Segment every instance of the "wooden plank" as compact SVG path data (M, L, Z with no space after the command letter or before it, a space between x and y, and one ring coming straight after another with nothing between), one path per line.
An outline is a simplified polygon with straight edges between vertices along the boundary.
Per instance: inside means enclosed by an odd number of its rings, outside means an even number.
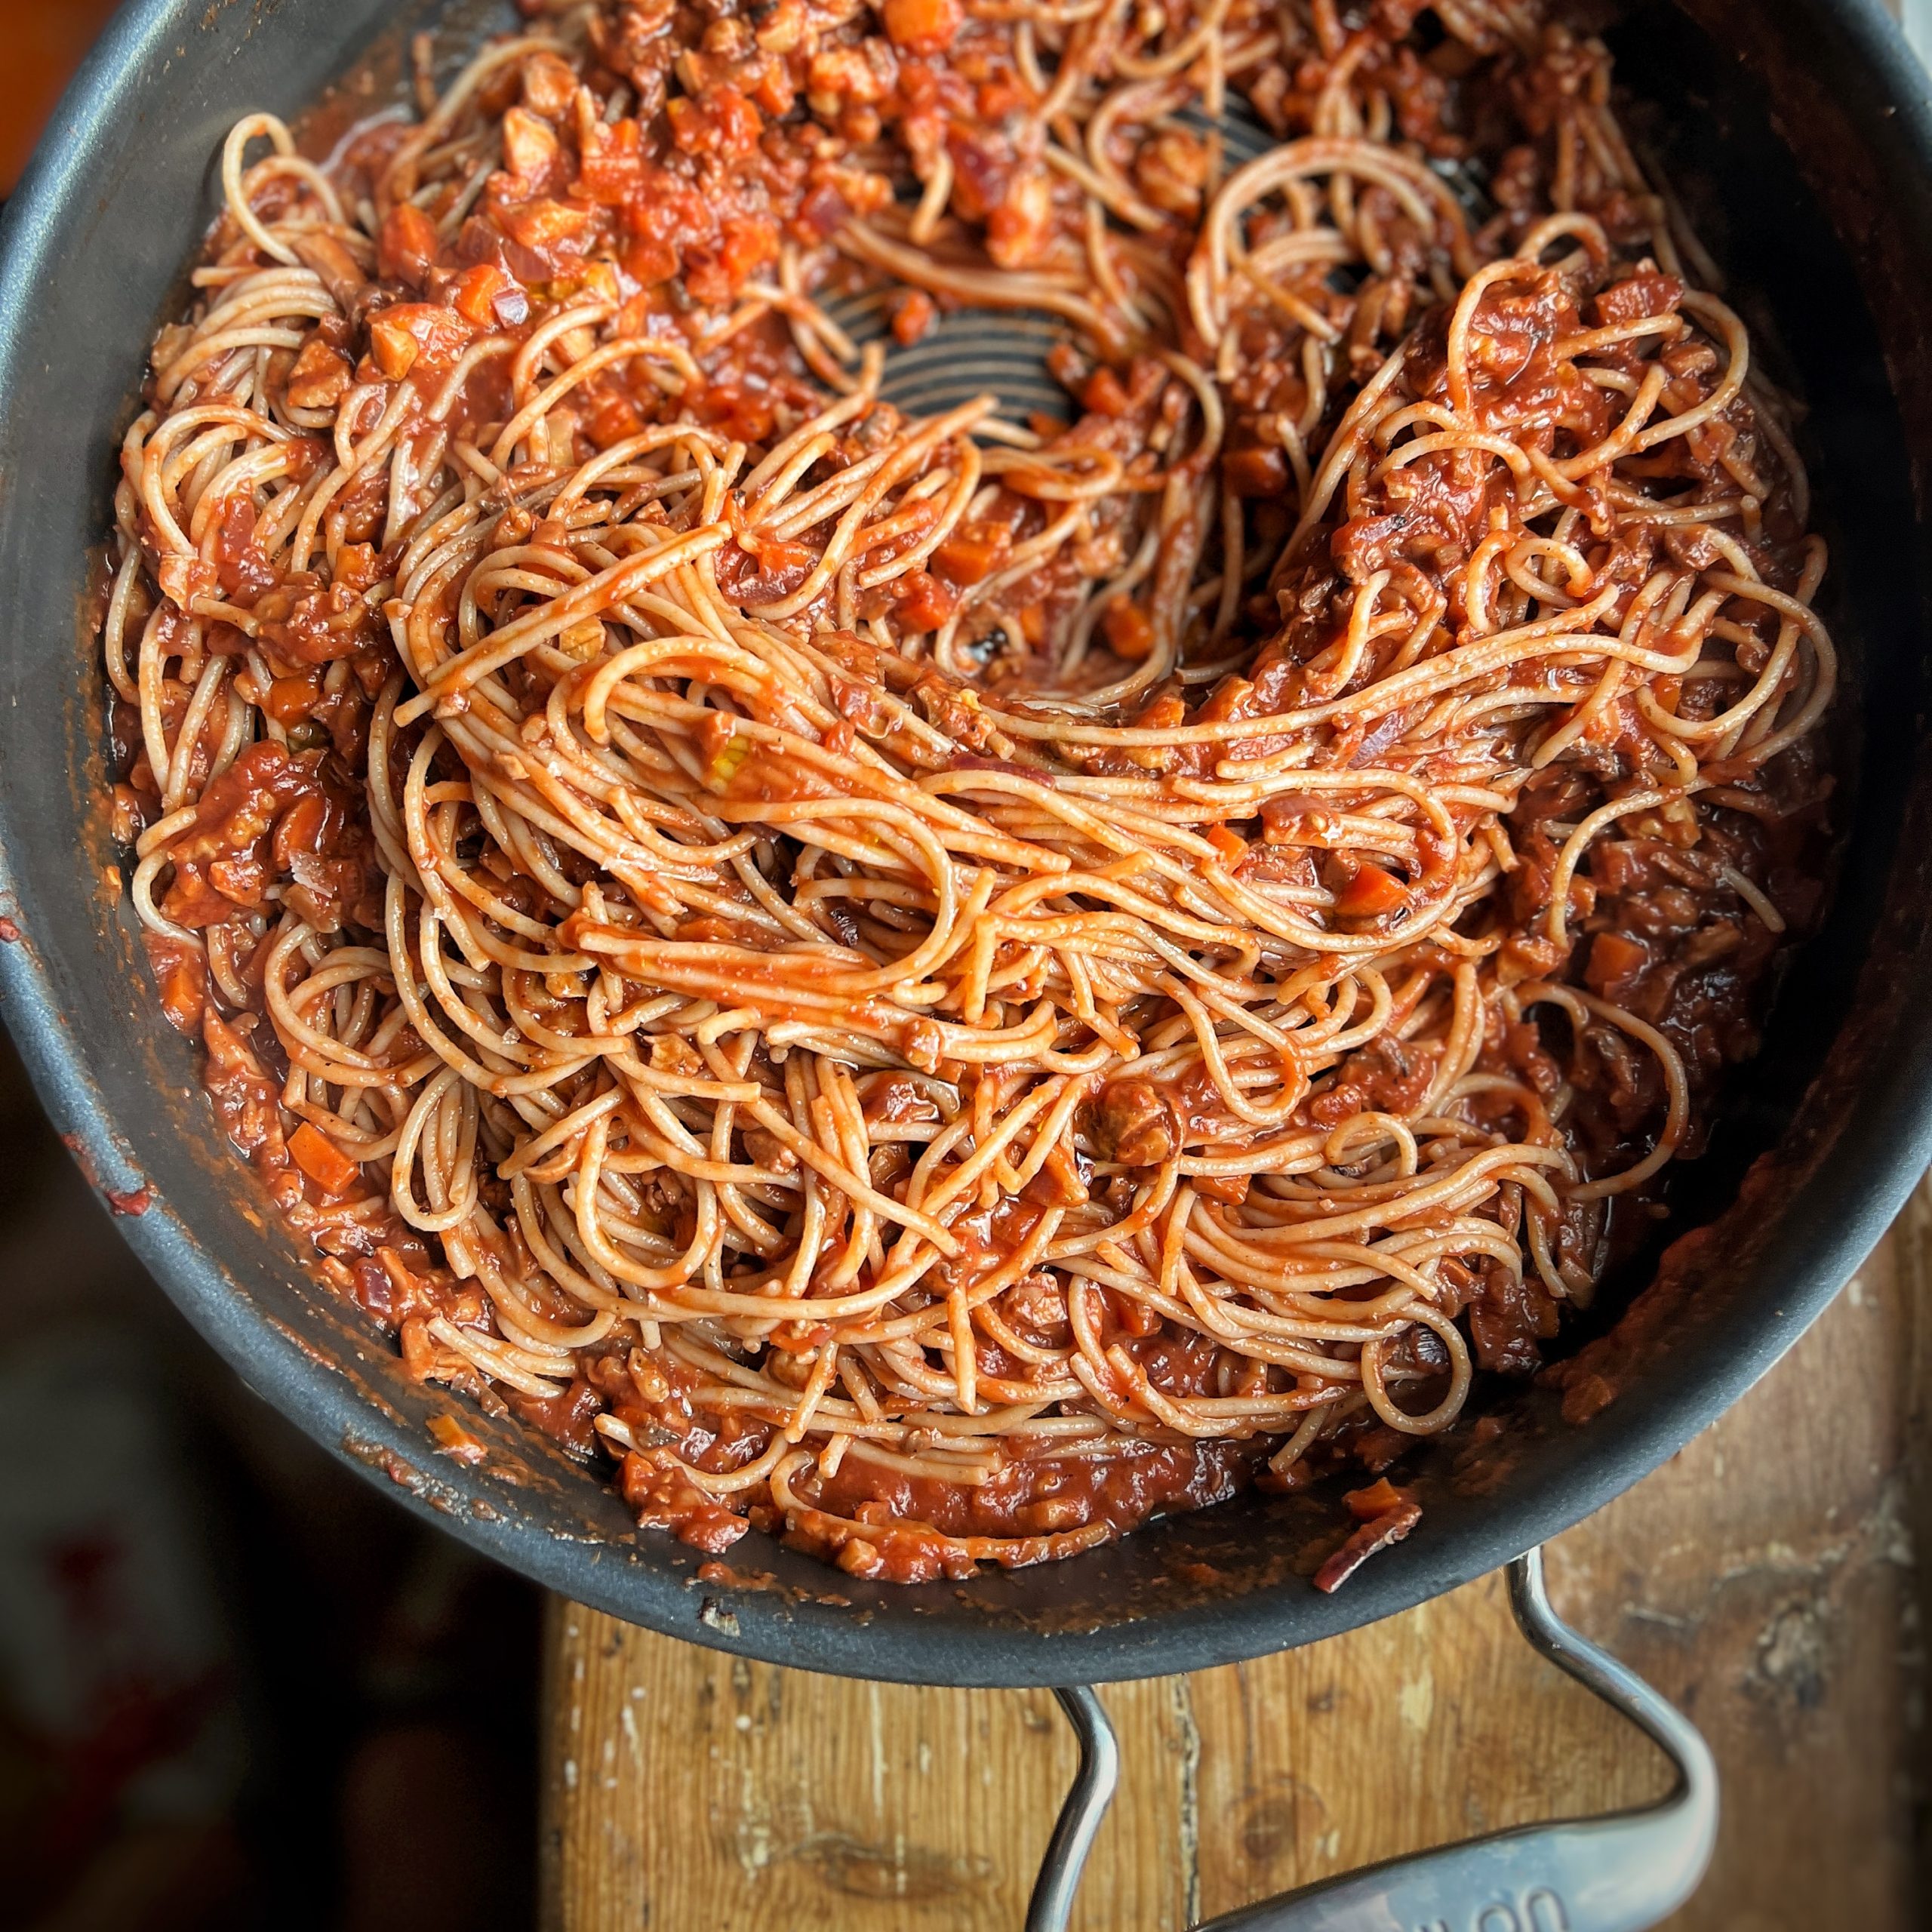
M1912 1846L1921 1678L1914 1534L1925 1513L1927 1316L1932 1306L1932 1195L1922 1190L1890 1238L1794 1353L1722 1422L1646 1483L1557 1543L1549 1559L1558 1607L1693 1714L1710 1740L1724 1777L1725 1823L1712 1877L1675 1924L1684 1932L1813 1932L1841 1926L1889 1932L1923 1923ZM548 1641L544 1924L554 1932L731 1932L780 1927L800 1932L1007 1932L1020 1924L1035 1866L1075 1761L1070 1738L1045 1694L976 1693L857 1684L722 1658L558 1603ZM1484 1829L1638 1802L1663 1786L1656 1753L1521 1644L1494 1577L1383 1624L1305 1651L1223 1670L1106 1690L1125 1755L1125 1786L1097 1846L1075 1921L1086 1932L1171 1929L1315 1878Z

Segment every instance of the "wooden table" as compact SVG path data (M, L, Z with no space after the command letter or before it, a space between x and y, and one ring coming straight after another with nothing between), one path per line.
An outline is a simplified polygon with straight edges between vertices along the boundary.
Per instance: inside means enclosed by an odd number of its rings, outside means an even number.
M1558 1609L1686 1709L1710 1740L1724 1776L1724 1825L1712 1874L1673 1926L1734 1932L1902 1932L1927 1921L1915 1830L1922 1804L1922 1596L1913 1552L1932 1491L1926 1371L1932 1360L1932 1182L1845 1292L1782 1364L1720 1423L1635 1490L1552 1546L1549 1574ZM894 1688L779 1670L654 1636L558 1600L547 1636L543 1927L565 1932L1017 1932L1045 1836L1075 1766L1072 1740L1048 1694ZM1096 1847L1074 1923L1084 1932L1157 1932L1377 1859L1517 1823L1607 1809L1660 1794L1666 1773L1652 1747L1527 1650L1494 1577L1367 1630L1251 1664L1107 1689L1126 1764L1123 1789Z

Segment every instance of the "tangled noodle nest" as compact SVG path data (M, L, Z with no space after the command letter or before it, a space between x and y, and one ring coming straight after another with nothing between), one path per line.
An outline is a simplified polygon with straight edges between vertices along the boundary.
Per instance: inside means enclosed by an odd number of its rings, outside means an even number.
M224 1119L340 1282L400 1328L409 1365L611 1451L643 1516L721 1549L755 1517L863 1574L905 1577L1063 1555L1258 1473L1297 1483L1361 1444L1438 1432L1464 1407L1475 1337L1503 1360L1592 1291L1611 1216L1688 1145L1721 1061L1656 975L1715 971L1684 937L1762 962L1783 932L1773 835L1804 804L1801 754L1834 685L1801 466L1711 271L1618 131L1603 50L1512 0L1438 0L1438 35L1518 117L1476 221L1404 8L1347 24L1328 6L969 4L963 42L1008 88L1012 169L991 209L958 143L829 86L878 43L911 63L952 0L900 0L841 19L784 0L718 54L795 69L842 220L820 242L785 223L705 302L656 303L597 229L571 272L515 288L396 270L410 241L449 261L481 215L523 236L583 208L634 92L610 75L630 8L564 15L483 51L361 171L309 162L270 117L243 122L225 150L226 214L125 444L105 652L127 734L134 896L174 1017L202 1028ZM918 420L880 401L886 354L849 340L823 298L864 278L955 306L1044 310L1067 325L1062 373L1087 405L1072 426L1004 420L996 397ZM1592 926L1602 843L1672 858L1686 903L1675 939ZM1235 100L1286 138L1232 172L1207 125ZM706 406L783 361L768 427ZM663 87L716 110L688 50Z

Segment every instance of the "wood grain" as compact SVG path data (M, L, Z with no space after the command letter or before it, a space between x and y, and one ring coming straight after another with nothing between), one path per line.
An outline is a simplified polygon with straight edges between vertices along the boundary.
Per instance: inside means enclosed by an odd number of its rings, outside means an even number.
M1713 1745L1724 1779L1724 1825L1712 1875L1674 1926L1685 1932L1902 1932L1927 1922L1915 1847L1922 1748L1921 1601L1912 1552L1931 1511L1925 1369L1932 1364L1932 1192L1923 1189L1883 1247L1794 1352L1721 1423L1643 1484L1553 1546L1549 1564L1558 1607L1691 1713ZM543 1922L547 1932L1009 1932L1020 1924L1035 1867L1075 1762L1072 1741L1048 1695L878 1687L776 1669L703 1651L557 1602L548 1635ZM1126 1782L1095 1851L1075 1922L1084 1932L1163 1932L1316 1878L1484 1829L1638 1802L1662 1789L1665 1771L1651 1747L1531 1653L1515 1635L1496 1577L1369 1629L1254 1664L1106 1690L1124 1752Z

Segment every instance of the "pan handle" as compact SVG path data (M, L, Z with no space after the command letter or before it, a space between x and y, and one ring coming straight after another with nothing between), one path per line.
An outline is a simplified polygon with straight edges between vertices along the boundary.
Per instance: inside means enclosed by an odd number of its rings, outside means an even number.
M1718 1819L1718 1777L1710 1752L1695 1727L1635 1675L1563 1623L1554 1613L1545 1588L1540 1551L1533 1550L1509 1566L1509 1599L1521 1630L1536 1649L1645 1732L1674 1762L1678 1781L1667 1798L1648 1808L1587 1820L1523 1827L1379 1865L1251 1906L1210 1921L1196 1932L1644 1932L1690 1897L1710 1860ZM1084 1686L1057 1693L1080 1741L1081 1770L1058 1820L1029 1905L1026 1932L1065 1932L1080 1872L1118 1780L1118 1746L1096 1693Z

